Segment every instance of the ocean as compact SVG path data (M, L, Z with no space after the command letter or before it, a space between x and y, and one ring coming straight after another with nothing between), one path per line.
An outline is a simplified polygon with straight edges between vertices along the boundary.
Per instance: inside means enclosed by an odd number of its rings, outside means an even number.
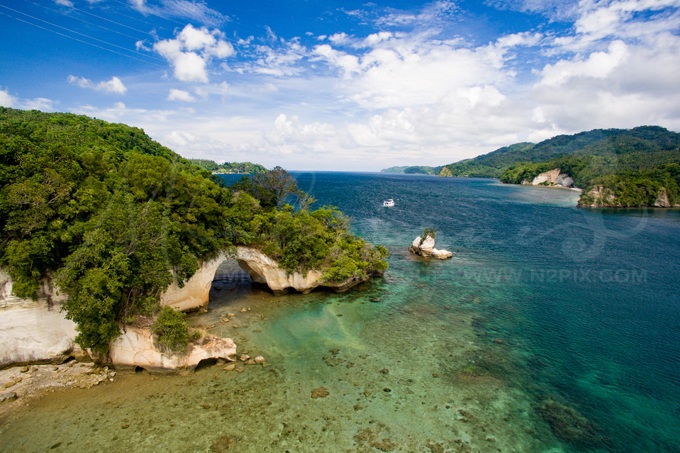
M205 366L185 377L122 372L115 381L87 390L59 390L14 413L0 428L0 448L4 451L202 451L274 452L351 451L485 452L680 451L680 210L589 210L575 208L578 192L564 189L503 185L494 180L384 174L319 172L295 174L300 187L318 200L316 206L335 205L351 218L353 231L372 243L386 245L391 254L387 273L342 295L325 291L277 296L251 285L248 276L227 260L215 276L208 313L190 315L191 324L234 339L240 352L266 357L266 366L247 366L240 371L224 371L224 365ZM412 255L407 248L425 227L437 229L437 247L455 252L452 260L426 261ZM381 206L388 197L396 201L392 209ZM235 314L229 323L220 322L228 312Z

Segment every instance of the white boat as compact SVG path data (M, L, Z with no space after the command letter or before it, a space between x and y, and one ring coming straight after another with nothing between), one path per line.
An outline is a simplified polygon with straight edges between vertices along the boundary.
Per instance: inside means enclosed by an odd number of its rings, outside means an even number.
M395 203L393 199L383 200L383 206L386 207L392 207L396 204Z

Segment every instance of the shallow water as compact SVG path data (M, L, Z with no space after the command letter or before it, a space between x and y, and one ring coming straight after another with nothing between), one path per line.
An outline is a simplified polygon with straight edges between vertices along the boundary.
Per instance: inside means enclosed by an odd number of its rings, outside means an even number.
M119 375L116 381L94 389L60 391L32 403L0 426L0 444L5 451L98 451L102 450L237 451L680 451L680 297L675 285L680 271L680 213L676 211L589 211L573 208L578 194L565 190L500 185L491 180L451 179L398 175L319 173L297 175L300 186L324 204L334 204L352 217L355 232L390 249L390 268L385 276L341 295L324 292L276 297L249 284L247 277L227 261L216 276L209 312L191 317L192 325L208 327L211 333L233 337L242 352L265 355L268 367L247 366L243 372L224 371L222 366L206 367L189 376L152 376L145 373ZM426 227L438 228L437 247L455 251L453 260L429 263L410 256L406 246ZM311 398L313 389L326 388L327 397ZM395 208L382 208L385 198L395 198ZM237 314L228 324L219 321L229 312Z

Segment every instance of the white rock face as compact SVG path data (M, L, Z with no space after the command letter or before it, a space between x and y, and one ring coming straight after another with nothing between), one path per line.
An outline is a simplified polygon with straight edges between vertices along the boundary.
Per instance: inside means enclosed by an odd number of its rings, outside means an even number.
M194 344L190 343L185 354L163 353L154 346L153 335L149 329L128 327L122 335L110 343L109 358L113 366L134 367L140 367L149 371L192 370L198 365L201 360L210 359L222 359L231 360L230 356L236 355L236 346L232 339L209 336L200 344Z
M160 302L161 306L167 305L182 311L189 311L203 308L208 305L210 289L217 269L225 259L236 259L240 267L246 271L256 283L266 284L275 293L283 293L291 288L306 294L319 287L329 287L337 291L344 291L362 282L352 279L338 283L322 281L322 273L315 270L309 271L306 276L299 273L288 274L285 270L279 268L278 263L255 248L238 246L234 257L223 253L215 259L203 264L181 289L175 282L161 295Z
M429 235L427 235L425 239L420 246L421 250L433 250L435 246L435 241L433 237Z
M574 181L569 175L561 172L560 168L555 168L555 169L544 172L535 177L531 183L531 185L535 186L540 185L557 186L566 187L573 187Z
M447 250L439 250L435 248L435 241L433 237L428 234L424 241L420 236L415 239L409 249L413 253L423 257L429 258L430 257L438 259L447 259L452 257L453 253Z
M222 262L228 258L223 252L216 259L203 263L196 273L180 288L175 281L161 294L160 301L161 306L168 306L181 311L189 311L207 307L209 300L209 292L217 269Z
M56 290L47 281L43 284L40 293L41 297L36 301L20 298L12 295L12 282L7 273L0 269L0 367L26 363L51 362L59 363L72 355L79 355L83 353L75 343L76 332L75 323L64 318L64 314L61 310L61 302L65 298L57 294Z
M309 271L305 277L299 273L288 274L285 270L279 268L278 263L256 249L239 246L237 253L237 260L240 267L242 268L250 275L254 282L265 284L274 292L283 292L291 288L303 293L309 293L314 289L322 285L321 279L322 275L321 272L314 270Z

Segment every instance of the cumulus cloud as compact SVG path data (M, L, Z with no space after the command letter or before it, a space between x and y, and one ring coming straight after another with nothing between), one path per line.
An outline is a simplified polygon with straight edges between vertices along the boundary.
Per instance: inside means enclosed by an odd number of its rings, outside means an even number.
M7 107L11 108L15 106L17 99L13 96L6 90L0 90L0 106Z
M267 37L266 44L257 43L251 36L246 40L239 40L239 50L242 60L230 66L226 64L222 66L227 70L241 73L252 73L279 77L296 76L304 72L305 68L304 63L310 52L306 47L301 44L299 38L286 39L277 37L273 31L267 26Z
M170 89L167 100L171 101L192 102L196 102L196 99L188 92L183 90L175 89Z
M172 64L176 80L203 83L185 90L163 88L168 100L179 101L175 110L140 110L118 105L89 114L142 127L155 138L186 156L228 160L251 160L254 152L265 166L283 165L289 168L327 169L331 160L335 169L357 169L374 170L405 163L439 165L466 158L521 141L538 141L563 133L572 133L600 127L630 127L653 123L680 131L680 35L680 0L610 0L588 1L488 0L496 7L535 13L566 22L519 30L475 42L460 35L455 26L464 13L465 3L435 2L411 12L365 5L361 11L344 12L363 25L352 30L370 30L365 33L331 30L317 37L285 37L271 29L236 40L239 58L228 59L235 51L219 31L187 26L171 39L156 42L154 49ZM211 82L208 71L229 71L229 84ZM185 102L201 100L201 109L189 115ZM8 92L0 92L0 102L18 103ZM95 84L75 77L72 84Z
M54 101L50 99L42 97L39 97L31 99L21 99L9 93L8 89L2 89L0 92L0 106L4 107L30 110L35 109L35 110L50 111L54 110Z
M609 76L615 69L623 64L630 55L626 44L618 40L610 43L608 51L604 52L595 52L589 55L587 59L581 60L577 58L573 60L561 60L554 64L549 64L544 67L540 73L541 77L540 84L551 86L559 86L564 84L574 78L588 78L603 79Z
M68 83L86 89L91 89L108 93L120 94L124 94L127 92L127 88L118 77L114 76L109 80L95 83L89 79L72 75L67 78Z
M162 40L155 43L153 49L173 66L175 79L186 82L198 82L207 83L209 79L207 69L207 65L213 58L224 59L234 54L234 48L230 43L224 40L224 34L217 29L211 30L205 27L196 28L189 24L172 39Z

